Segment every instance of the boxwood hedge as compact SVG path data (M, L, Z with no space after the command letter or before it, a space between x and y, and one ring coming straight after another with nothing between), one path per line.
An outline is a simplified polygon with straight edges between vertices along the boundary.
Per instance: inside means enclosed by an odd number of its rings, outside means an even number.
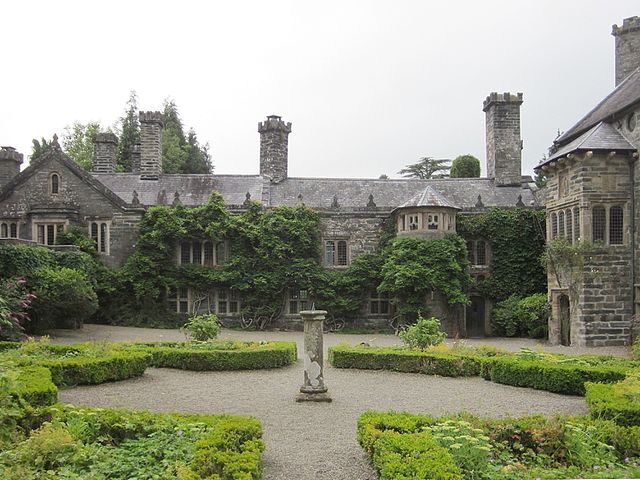
M630 426L640 426L640 378L631 376L625 380L616 384L586 383L586 399L591 416L595 418L601 418L613 420L619 425Z
M15 369L15 376L13 386L14 390L14 394L33 406L38 406L51 405L57 402L57 396L58 390L56 386L53 382L51 372L47 368L40 366L25 366L20 368Z
M160 342L152 343L121 344L118 348L128 350L146 352L151 356L150 365L159 368L173 368L189 370L206 371L278 368L293 364L297 358L297 350L295 342L269 342L265 343L245 342L222 343L217 345L213 343L210 347L205 344L182 342Z

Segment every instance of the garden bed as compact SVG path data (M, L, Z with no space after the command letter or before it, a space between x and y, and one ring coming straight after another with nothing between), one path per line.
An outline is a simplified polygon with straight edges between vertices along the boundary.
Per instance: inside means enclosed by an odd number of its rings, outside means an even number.
M625 427L606 420L596 420L585 417L562 417L551 419L538 416L499 420L482 419L464 414L435 419L430 416L399 413L366 412L358 420L358 440L368 455L381 480L404 479L435 479L439 480L490 479L611 478L637 478L640 474L640 429L636 427Z

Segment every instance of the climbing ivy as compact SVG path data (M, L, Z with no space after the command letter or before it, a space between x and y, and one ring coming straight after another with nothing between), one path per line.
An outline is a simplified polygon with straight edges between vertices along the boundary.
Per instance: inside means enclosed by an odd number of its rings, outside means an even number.
M485 213L474 215L459 215L457 221L457 232L466 239L484 239L489 241L492 253L491 257L490 274L477 286L482 294L496 301L503 300L514 294L522 297L541 292L546 292L546 274L540 259L545 247L545 214L544 210L520 209L505 209L495 208Z

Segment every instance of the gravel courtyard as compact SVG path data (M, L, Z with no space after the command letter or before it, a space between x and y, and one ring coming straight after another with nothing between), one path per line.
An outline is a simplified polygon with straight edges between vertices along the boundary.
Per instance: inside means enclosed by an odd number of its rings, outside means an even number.
M325 368L325 379L334 403L295 403L295 396L304 376L302 362L298 361L296 365L280 369L236 372L193 372L169 369L150 369L140 378L108 384L71 388L60 392L60 401L79 405L219 414L254 415L262 421L267 448L263 457L264 479L355 480L376 479L375 475L356 440L356 422L360 413L368 409L408 411L438 415L460 411L495 417L539 413L581 414L587 411L585 399L495 384L478 378L459 379L380 371L365 371ZM167 341L185 339L178 331L87 325L80 331L52 331L52 342L65 343L92 340L126 340ZM297 332L241 332L224 330L220 338L237 338L245 340L282 340L297 341L299 351L302 346L302 334ZM330 335L325 336L325 346L347 341L352 344L365 341L373 345L390 345L399 342L394 335ZM507 341L494 339L488 342L506 349L516 349L522 346L541 348L535 342L526 340ZM590 353L626 355L626 349L586 350ZM576 349L561 347L562 351L578 353Z

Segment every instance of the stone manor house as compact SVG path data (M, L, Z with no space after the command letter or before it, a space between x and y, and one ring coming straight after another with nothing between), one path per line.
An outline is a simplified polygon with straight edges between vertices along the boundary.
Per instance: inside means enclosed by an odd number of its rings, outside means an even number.
M547 242L562 238L571 244L582 246L571 251L572 261L560 255L548 271L549 296L552 304L552 315L549 326L549 338L554 343L586 345L619 345L628 342L635 317L640 311L640 234L637 226L640 221L640 166L637 161L640 144L640 18L636 16L624 20L622 26L613 25L612 33L615 38L615 89L572 127L555 140L547 160L537 166L536 171L546 173Z
M117 138L112 134L96 134L93 172L85 172L54 143L53 149L20 172L23 155L6 146L0 152L0 241L53 245L60 232L77 225L95 240L97 250L107 265L120 266L134 249L140 220L149 206L181 203L190 207L205 203L212 192L219 192L232 212L244 212L248 200L258 201L265 207L305 204L321 215L322 261L328 269L345 269L356 256L376 249L385 225L395 224L398 236L409 235L432 238L456 231L456 216L478 214L489 208L538 208L537 198L546 197L548 241L562 237L573 243L583 240L594 243L576 270L560 263L549 269L549 295L552 303L551 342L585 345L622 344L628 341L632 319L640 304L640 260L636 245L640 240L635 224L640 220L640 169L637 164L640 141L640 69L640 18L632 17L612 29L616 42L616 89L554 143L549 159L536 167L548 176L546 192L537 192L531 178L521 174L520 106L523 94L491 93L482 104L486 117L487 178L459 179L387 179L293 178L288 176L288 137L293 128L274 114L258 125L261 143L258 175L194 175L164 174L161 169L161 135L163 123L161 112L140 112L141 144L134 152L133 173L115 173ZM446 330L468 336L489 335L491 302L471 287L471 305L465 309L451 309L435 294L426 299L433 314L441 318ZM214 268L229 258L229 245L203 240L180 243L175 259L178 264L197 263ZM490 274L492 257L491 238L467 238L472 277L479 279ZM389 300L373 290L362 306L362 322L383 324L392 314ZM242 300L235 291L211 290L207 308L221 315L237 316ZM290 289L283 300L283 324L299 323L297 312L310 306L305 290ZM180 313L197 309L194 292L187 288L171 292L170 305Z
M52 150L20 172L23 155L8 146L0 149L0 236L5 242L28 241L44 245L54 245L58 234L72 226L80 226L95 240L98 252L106 264L118 267L133 252L140 220L149 206L181 203L187 207L205 204L212 192L220 193L231 212L245 212L248 200L261 202L264 207L307 205L321 215L322 261L328 269L345 269L356 256L376 249L385 226L392 222L397 226L397 234L432 238L456 231L456 216L481 212L491 207L533 208L535 203L532 179L521 175L520 109L523 94L491 93L483 103L486 114L488 178L419 180L409 179L291 178L288 174L288 137L292 130L291 124L274 115L259 123L260 145L259 173L254 175L164 174L161 169L161 137L163 122L161 112L140 112L141 143L134 153L134 172L115 173L117 137L110 133L96 135L93 172L84 171L54 143ZM433 314L440 316L446 329L465 335L482 335L490 333L490 302L472 290L470 307L466 309L448 309L444 301L436 295L427 300ZM178 264L196 263L213 267L223 263L230 253L228 243L203 240L180 243L175 259ZM386 323L393 313L389 300L374 290L363 304L361 320L369 324ZM491 263L491 238L468 239L473 277L488 275ZM300 322L298 312L311 306L305 290L290 289L283 300L282 324L294 327ZM221 315L237 315L243 301L235 291L213 290L206 301L208 308ZM179 312L193 311L201 303L190 289L180 289L170 294L169 304Z

